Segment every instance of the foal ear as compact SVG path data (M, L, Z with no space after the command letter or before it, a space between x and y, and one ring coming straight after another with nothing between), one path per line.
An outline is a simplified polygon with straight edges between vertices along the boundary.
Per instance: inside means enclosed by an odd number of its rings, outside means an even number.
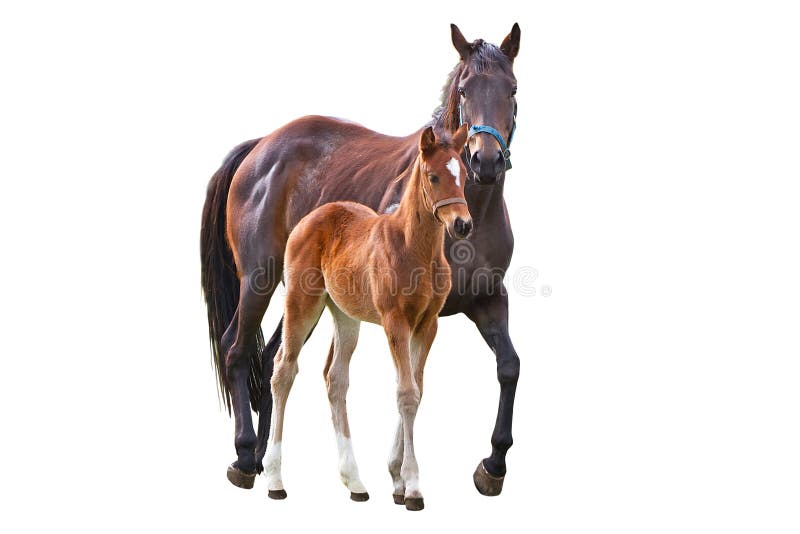
M471 53L472 51L472 46L465 38L459 29L455 24L451 24L451 36L453 45L458 52L462 60L466 61Z
M455 133L453 136L452 141L453 146L456 150L460 151L466 143L468 134L468 128L469 128L467 124L463 124Z
M513 62L519 51L521 32L518 24L514 23L511 31L504 39L500 47L501 51Z
M433 130L433 128L429 126L422 132L419 143L419 147L420 151L424 154L429 154L435 150L437 145L436 139Z

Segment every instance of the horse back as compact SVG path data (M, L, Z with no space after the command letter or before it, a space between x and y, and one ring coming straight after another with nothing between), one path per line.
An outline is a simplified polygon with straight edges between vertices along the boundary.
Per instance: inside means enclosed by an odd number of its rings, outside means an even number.
M406 170L417 154L416 133L406 137L394 137L381 134L357 124L329 117L307 116L289 123L263 138L242 163L233 179L228 200L228 237L234 251L237 242L248 241L254 235L264 236L275 242L271 255L282 255L283 247L292 229L306 215L317 207L330 202L343 201L357 202L378 210L399 194L402 184L392 184L393 180Z

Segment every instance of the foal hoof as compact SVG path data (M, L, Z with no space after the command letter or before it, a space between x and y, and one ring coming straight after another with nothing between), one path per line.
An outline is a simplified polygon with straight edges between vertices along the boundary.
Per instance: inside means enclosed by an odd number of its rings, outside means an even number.
M485 468L481 460L473 476L475 486L479 493L485 496L496 496L500 494L502 490L504 480L504 476L498 477L491 475Z
M358 502L363 502L369 500L369 495L367 492L359 493L351 492L350 496L351 500Z
M405 499L404 495L393 494L393 496L394 504L399 505L404 505L405 503Z
M405 503L406 509L412 511L418 511L424 509L424 502L422 497L410 497L404 499Z
M286 491L283 489L279 489L281 490L268 490L268 497L271 499L277 500L281 500L286 499L287 495Z
M247 489L253 489L256 473L247 473L231 465L227 469L227 478L232 484L240 488Z

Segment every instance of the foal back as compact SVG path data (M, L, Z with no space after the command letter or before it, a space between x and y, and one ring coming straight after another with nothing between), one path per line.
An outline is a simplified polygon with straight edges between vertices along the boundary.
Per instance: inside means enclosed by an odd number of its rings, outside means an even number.
M376 263L380 264L387 249L384 240L386 236L377 225L383 218L369 207L353 202L337 202L321 206L306 217L295 227L287 243L285 264L286 288L299 289L286 298L287 314L306 313L318 298L325 295L341 310L351 317L377 324L381 323L381 316L375 306L371 280ZM290 317L285 321L288 325L293 322Z

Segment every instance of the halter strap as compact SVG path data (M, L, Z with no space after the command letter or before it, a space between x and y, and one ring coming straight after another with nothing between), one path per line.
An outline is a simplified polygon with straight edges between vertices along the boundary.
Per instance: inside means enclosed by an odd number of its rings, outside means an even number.
M505 162L505 171L512 168L510 157L510 147L515 131L516 125L517 106L515 102L514 107L514 114L511 132L510 131L508 142L505 141L499 131L490 126L482 125L471 125L468 132L468 139L480 133L487 133L493 136L498 142L502 150L502 154ZM460 102L458 107L459 117L459 126L464 124L462 109ZM468 165L471 158L468 145L464 148L467 158Z
M467 205L467 201L461 197L453 197L435 202L432 206L432 210L435 216L437 210L442 207L453 204L462 204Z
M426 205L430 205L430 211L434 217L441 225L445 223L438 217L438 209L451 204L461 204L468 205L467 201L461 197L452 197L441 200L431 204L429 194L423 184L419 184L422 190L423 200Z

